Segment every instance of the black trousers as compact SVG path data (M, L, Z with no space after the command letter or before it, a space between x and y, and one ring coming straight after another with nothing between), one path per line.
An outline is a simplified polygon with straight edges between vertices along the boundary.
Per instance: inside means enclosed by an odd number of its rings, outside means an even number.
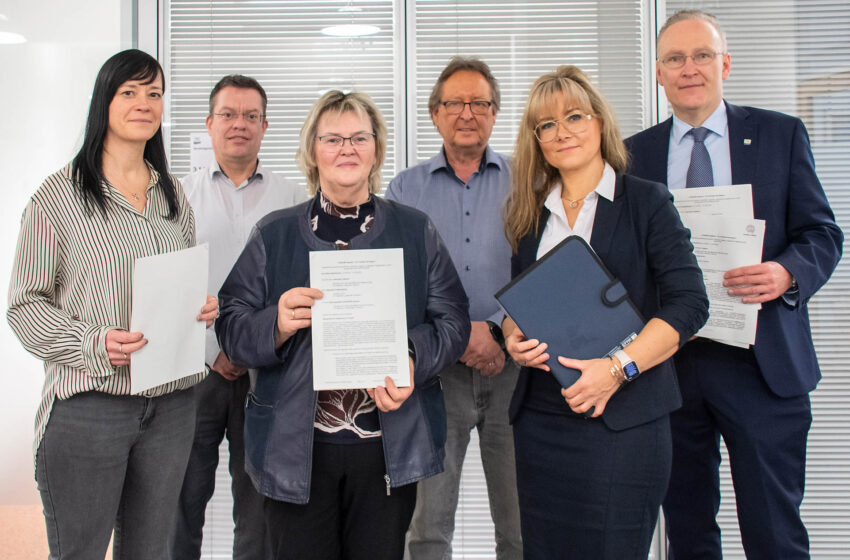
M619 432L612 431L601 420L572 416L549 414L523 409L514 423L518 491L525 560L584 559L605 560L646 560L661 504L667 486L671 461L671 440L668 416Z
M314 444L312 473L309 503L302 505L266 499L264 508L267 532L272 543L273 557L278 560L399 560L403 557L405 537L416 503L416 483L391 489L389 495L384 477L386 473L382 443L380 439L373 442L354 444L331 444L318 442Z

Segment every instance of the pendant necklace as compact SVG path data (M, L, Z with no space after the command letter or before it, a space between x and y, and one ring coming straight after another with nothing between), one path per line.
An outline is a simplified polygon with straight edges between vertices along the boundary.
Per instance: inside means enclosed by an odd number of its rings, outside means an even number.
M565 197L563 197L563 200L567 202L570 209L576 209L579 205L583 198L572 200Z

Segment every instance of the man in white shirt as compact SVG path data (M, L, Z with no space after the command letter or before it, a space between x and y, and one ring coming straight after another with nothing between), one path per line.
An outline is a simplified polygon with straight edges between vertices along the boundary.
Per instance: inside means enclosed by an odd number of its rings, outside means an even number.
M261 85L254 79L239 75L228 75L219 81L210 93L210 112L206 119L206 126L211 138L215 160L211 166L187 175L182 182L196 218L197 243L210 243L209 293L218 291L241 252L256 222L270 212L297 204L307 198L306 190L264 168L257 156L268 124L266 117L267 97ZM250 381L245 369L232 364L219 348L213 332L210 328L207 332L206 359L211 374L197 386L198 408L195 438L181 494L177 522L171 544L172 559L183 560L200 557L206 506L214 491L219 445L226 434L229 444L235 530L233 559L255 560L269 557L265 542L262 496L256 492L244 469L243 425L245 400L250 387Z

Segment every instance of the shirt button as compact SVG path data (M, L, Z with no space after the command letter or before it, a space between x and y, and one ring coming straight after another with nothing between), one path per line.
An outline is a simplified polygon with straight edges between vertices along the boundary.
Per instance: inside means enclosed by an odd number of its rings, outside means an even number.
M468 265L466 265L465 268L466 271L469 271L470 270L470 266Z
M466 187L466 190L470 190L470 186L468 184Z
M469 216L470 214L469 210L468 212L467 210L465 213L466 216Z
M470 238L466 238L466 242L468 243L470 242Z

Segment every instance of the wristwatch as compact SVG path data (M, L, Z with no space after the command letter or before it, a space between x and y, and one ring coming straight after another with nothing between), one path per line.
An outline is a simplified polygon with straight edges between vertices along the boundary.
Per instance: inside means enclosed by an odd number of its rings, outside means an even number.
M485 321L488 325L491 335L495 341L499 344L500 347L504 352L505 348L505 341L503 333L501 327L494 322L489 320Z
M631 382L639 376L641 372L636 364L628 355L624 350L619 350L612 355L617 358L620 362L624 377L626 382Z

